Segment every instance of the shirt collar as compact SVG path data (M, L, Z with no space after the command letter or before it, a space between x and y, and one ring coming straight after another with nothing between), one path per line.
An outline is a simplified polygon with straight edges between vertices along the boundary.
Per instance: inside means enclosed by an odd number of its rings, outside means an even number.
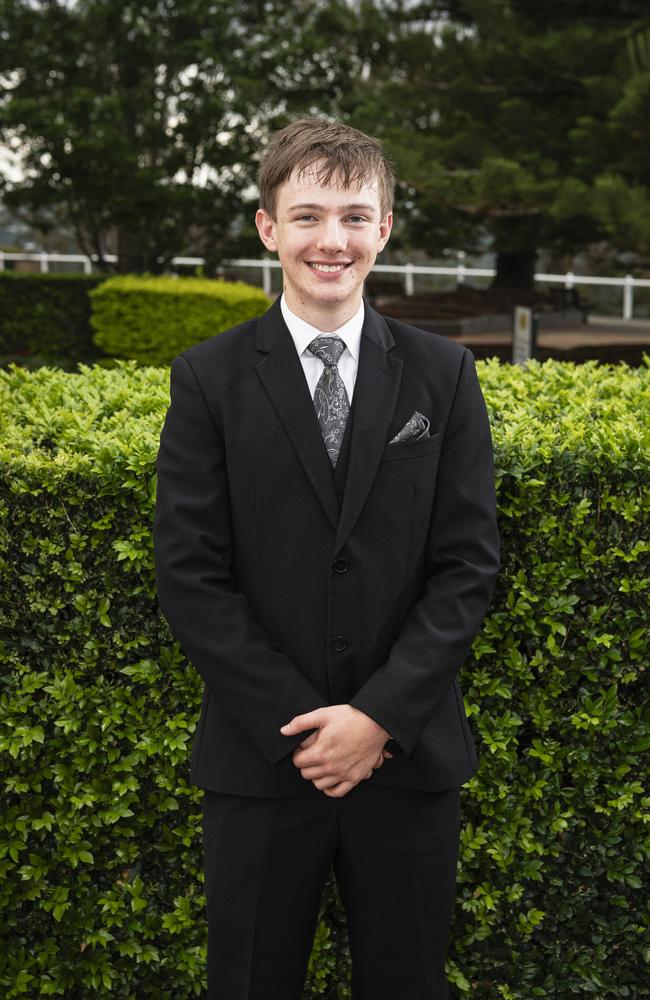
M299 356L304 353L313 339L320 336L339 336L354 359L358 364L360 345L360 341L365 312L363 298L356 314L338 329L326 334L312 326L292 312L286 304L284 295L282 294L280 304L283 317L296 346Z

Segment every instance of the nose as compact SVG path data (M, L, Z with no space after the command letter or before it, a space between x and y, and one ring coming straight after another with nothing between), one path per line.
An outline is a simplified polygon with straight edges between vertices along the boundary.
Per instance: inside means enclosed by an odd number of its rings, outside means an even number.
M347 238L344 227L338 219L333 218L331 219L324 219L322 223L319 227L316 245L318 250L330 252L340 252L346 249L347 243Z

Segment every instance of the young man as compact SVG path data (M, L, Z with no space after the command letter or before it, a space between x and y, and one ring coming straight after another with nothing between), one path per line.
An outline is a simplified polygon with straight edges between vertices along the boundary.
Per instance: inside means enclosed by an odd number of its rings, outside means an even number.
M324 881L332 864L347 915L355 1000L448 1000L444 962L454 901L460 786L476 772L477 757L456 678L487 608L499 561L490 431L471 353L456 343L378 315L362 298L363 282L391 234L393 177L379 142L347 126L306 118L274 135L262 161L257 227L264 246L279 256L283 269L283 296L262 316L200 343L173 360L170 402L160 443L154 536L159 607L206 686L191 761L191 781L205 789L203 823L208 929L208 1000L301 1000Z

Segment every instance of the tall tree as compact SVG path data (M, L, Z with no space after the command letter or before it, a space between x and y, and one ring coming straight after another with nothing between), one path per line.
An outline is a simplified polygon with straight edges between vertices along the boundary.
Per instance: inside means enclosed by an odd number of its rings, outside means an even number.
M585 115L578 123L572 136L576 149L580 151L584 173L589 177L594 194L593 202L612 248L629 256L632 251L637 262L648 267L650 263L650 163L647 153L650 143L650 13L628 37L625 51L621 51L611 71L620 80L620 91L606 116Z
M570 253L606 234L604 213L598 208L592 164L587 162L580 141L584 121L606 122L622 96L621 79L611 69L646 13L643 0L623 0L615 6L602 0L441 0L440 4L384 0L360 5L365 25L360 38L365 73L347 99L347 110L356 123L384 135L413 201L411 237L431 246L440 233L456 232L470 250L488 234L497 253L496 286L530 286L540 247Z
M346 4L333 5L334 23L321 25L324 7L313 0L297 0L291 6L272 0L45 0L0 0L3 45L0 57L0 138L19 152L25 177L19 181L3 180L7 205L28 207L38 225L55 206L69 219L84 250L97 256L100 267L108 268L107 254L117 252L119 271L162 271L172 256L191 250L202 252L214 261L241 247L246 230L243 213L254 177L255 153L266 117L289 106L334 93L341 56L335 43L336 17L345 16ZM329 35L329 45L322 46L323 32Z

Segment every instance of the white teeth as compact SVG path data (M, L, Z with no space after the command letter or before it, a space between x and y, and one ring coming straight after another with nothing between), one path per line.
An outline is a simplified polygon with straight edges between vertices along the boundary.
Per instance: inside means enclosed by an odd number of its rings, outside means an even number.
M310 266L315 269L324 272L333 272L342 270L348 265L344 264L330 265L314 263L310 263Z

